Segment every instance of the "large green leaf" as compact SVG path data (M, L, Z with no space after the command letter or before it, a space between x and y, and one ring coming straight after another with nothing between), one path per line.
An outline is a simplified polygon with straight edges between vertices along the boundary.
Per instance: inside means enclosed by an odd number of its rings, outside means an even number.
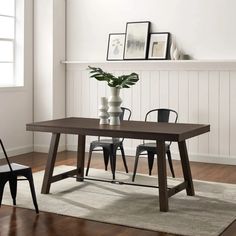
M134 72L128 75L123 75L116 77L113 74L105 72L100 68L99 68L88 66L88 68L90 71L90 78L94 78L98 80L99 81L106 81L110 87L126 88L130 88L130 86L134 85L139 79L139 78L138 74L134 73Z

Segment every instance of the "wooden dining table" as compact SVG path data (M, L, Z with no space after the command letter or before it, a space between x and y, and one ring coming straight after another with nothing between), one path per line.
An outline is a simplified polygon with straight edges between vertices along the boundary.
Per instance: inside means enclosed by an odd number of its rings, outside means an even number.
M210 125L206 124L174 123L131 121L122 121L120 125L99 125L99 119L87 118L69 117L67 118L31 123L26 125L26 131L33 131L52 133L51 141L46 165L45 170L41 193L48 194L52 183L69 177L76 176L77 181L84 181L84 172L85 146L86 136L106 136L120 138L155 140L157 149L158 182L159 194L159 203L160 211L165 212L169 210L168 198L185 189L186 189L187 195L194 196L194 189L186 144L186 140L210 131ZM57 154L58 146L61 134L71 134L78 135L77 165L74 169L61 174L53 175L53 172ZM166 158L165 157L165 142L167 141L178 142L178 146L183 173L184 178L183 182L171 188L167 186Z

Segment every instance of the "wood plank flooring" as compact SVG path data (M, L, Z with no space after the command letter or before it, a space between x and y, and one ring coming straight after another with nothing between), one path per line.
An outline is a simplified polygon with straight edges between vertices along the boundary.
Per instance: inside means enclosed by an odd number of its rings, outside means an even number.
M174 234L170 234L159 232L138 229L116 225L109 224L86 220L72 217L68 217L49 213L42 212L37 216L33 210L23 209L15 207L6 206L2 206L0 210L0 236L32 236L30 235L59 236L65 235L72 236L88 236L92 235L99 236L129 236L133 235L138 236L174 236ZM236 166L199 163L191 162L192 175L194 179L227 183L236 183ZM10 158L14 162L31 166L34 172L44 169L47 156L46 154L38 153L31 153ZM57 165L67 164L68 165L76 165L76 152L63 152L58 154L57 161ZM104 168L102 157L99 153L92 158L91 167L96 168ZM233 222L221 236L236 236L236 222ZM147 166L147 158L141 158L139 163L138 172L143 173L148 173ZM182 169L179 161L174 161L174 168L177 177L182 177ZM133 163L134 159L131 156L126 158L131 172L133 169ZM124 168L120 157L118 155L117 162L117 170L123 170ZM156 174L156 165L154 165L153 174ZM168 175L171 176L171 175L168 169ZM0 164L4 161L0 160Z

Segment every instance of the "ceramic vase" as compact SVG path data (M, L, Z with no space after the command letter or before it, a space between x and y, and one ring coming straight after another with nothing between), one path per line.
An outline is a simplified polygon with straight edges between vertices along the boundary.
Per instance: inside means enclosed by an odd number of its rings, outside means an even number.
M109 98L108 103L109 107L108 111L110 119L110 125L120 125L120 115L122 111L120 106L122 102L122 100L119 95L120 95L120 88L111 87L111 96Z
M171 44L170 51L170 56L171 60L175 60L174 55L174 53L176 49L176 44L174 40L173 39Z
M178 48L177 47L175 40L172 40L171 46L170 49L170 56L172 60L180 60L181 54Z
M99 107L99 116L100 120L99 124L103 125L104 124L109 124L108 117L109 119L108 108L108 99L105 97L101 97L100 103L101 103Z

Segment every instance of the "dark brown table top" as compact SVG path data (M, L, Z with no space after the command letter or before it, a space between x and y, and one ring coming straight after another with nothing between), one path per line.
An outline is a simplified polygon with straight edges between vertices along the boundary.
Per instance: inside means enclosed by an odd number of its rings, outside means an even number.
M161 140L170 141L181 141L210 131L210 125L199 124L181 123L160 123L154 122L132 121L124 121L118 126L103 125L99 125L99 119L70 117L61 119L38 122L32 123L26 125L26 130L30 131L34 131L55 133L72 134L76 134L96 136L105 136L126 138L139 139Z

